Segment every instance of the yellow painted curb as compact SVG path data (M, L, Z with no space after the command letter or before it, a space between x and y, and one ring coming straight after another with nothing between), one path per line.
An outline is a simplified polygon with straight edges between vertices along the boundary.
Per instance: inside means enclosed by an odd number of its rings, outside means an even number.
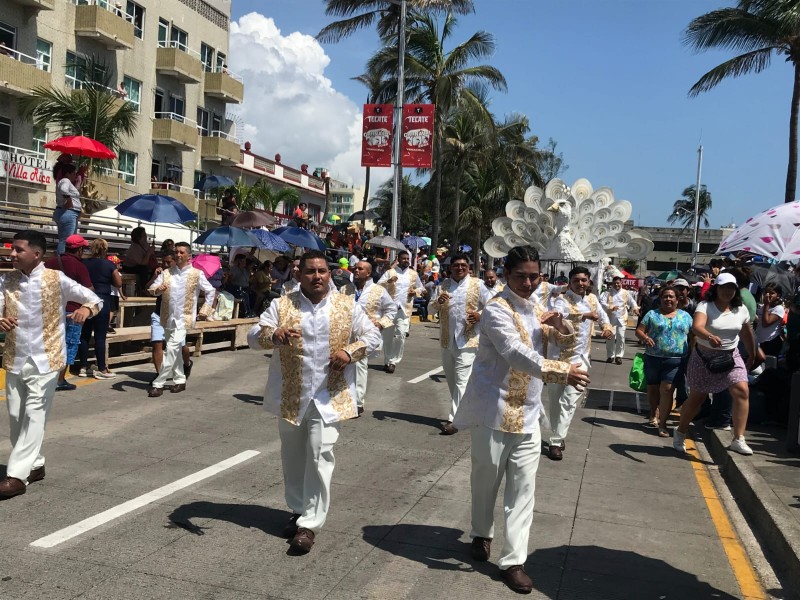
M694 442L687 438L685 443L689 454L694 458L691 462L694 473L720 540L743 596L751 600L768 600L766 593L744 548L718 496L705 465L700 459Z

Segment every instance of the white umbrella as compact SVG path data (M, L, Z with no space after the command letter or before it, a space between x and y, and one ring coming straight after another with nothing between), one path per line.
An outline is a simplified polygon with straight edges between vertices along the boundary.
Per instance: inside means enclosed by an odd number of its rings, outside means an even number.
M742 225L736 228L721 244L717 252L719 254L741 251L772 258L778 260L795 261L800 259L800 201L783 204L767 210L749 219Z

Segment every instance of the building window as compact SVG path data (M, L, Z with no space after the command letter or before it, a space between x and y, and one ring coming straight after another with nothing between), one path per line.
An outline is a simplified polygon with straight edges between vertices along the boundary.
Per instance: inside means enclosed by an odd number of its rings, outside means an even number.
M162 18L159 18L158 31L158 47L168 47L169 32L170 23Z
M4 44L6 48L13 50L17 49L16 48L16 28L12 26L2 22L0 22L0 41Z
M140 112L141 90L142 83L126 75L123 80L123 87L127 94L127 100L134 106L137 113Z
M184 31L172 25L170 32L170 46L178 48L185 52L188 52L188 34Z
M128 184L135 185L136 179L137 153L121 150L118 157L118 168L124 181Z
M185 102L184 98L177 96L170 96L169 101L170 104L169 108L170 108L169 112L171 113L170 118L177 120L184 123L185 111Z
M34 125L32 133L32 149L36 152L43 155L45 154L45 150L44 145L47 141L47 131L45 127Z
M86 78L85 58L67 50L66 57L65 78L67 87L74 89L83 89Z
M197 107L197 120L198 130L201 136L209 136L209 112L203 108Z
M126 13L132 17L134 26L135 36L140 39L143 39L144 18L145 10L143 7L131 0L127 0L126 7Z
M223 52L218 52L216 58L216 72L227 72L227 67L226 56Z
M51 71L51 62L52 44L43 39L37 38L36 53L37 58L36 63L37 68L44 71L49 72Z
M201 43L201 61L203 65L203 70L207 72L212 72L214 69L214 55L215 53L214 48L204 43Z
M10 119L5 117L0 116L0 148L4 147L7 148L11 145L12 123Z

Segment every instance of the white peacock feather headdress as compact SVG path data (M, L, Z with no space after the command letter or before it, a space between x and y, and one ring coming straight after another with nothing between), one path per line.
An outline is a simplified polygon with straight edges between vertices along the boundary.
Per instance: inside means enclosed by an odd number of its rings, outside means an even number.
M504 257L513 246L530 245L539 249L541 258L547 260L582 261L598 262L607 257L617 257L638 260L645 258L653 249L653 242L646 232L625 225L632 213L632 204L625 200L615 200L611 189L605 186L594 191L588 179L579 179L569 188L561 179L553 179L542 189L535 186L528 187L523 201L513 200L506 203L506 216L494 219L492 226L494 235L485 242L484 248L488 255L497 258Z

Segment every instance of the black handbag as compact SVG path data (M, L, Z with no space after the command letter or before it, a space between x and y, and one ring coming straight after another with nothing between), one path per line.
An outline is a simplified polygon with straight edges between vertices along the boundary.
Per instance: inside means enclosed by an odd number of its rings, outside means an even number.
M731 371L735 366L735 361L733 355L733 351L728 351L717 353L710 357L706 357L700 352L699 347L695 349L709 372L715 374L722 374Z

